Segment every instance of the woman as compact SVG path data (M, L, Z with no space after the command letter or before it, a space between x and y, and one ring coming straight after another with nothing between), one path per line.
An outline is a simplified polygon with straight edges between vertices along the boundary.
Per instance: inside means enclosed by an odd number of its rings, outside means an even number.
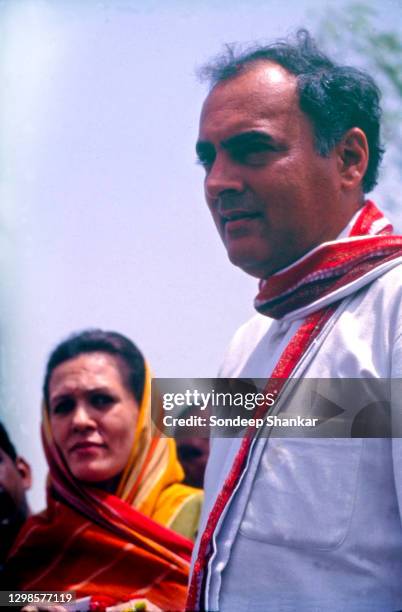
M150 404L150 372L141 354L131 341L118 333L95 330L81 333L60 344L50 356L45 377L42 436L49 469L47 510L27 521L9 558L7 569L15 588L27 590L72 590L80 597L91 595L109 603L142 597L163 609L180 609L184 607L192 543L189 538L195 535L202 498L199 490L180 484L184 474L176 455L175 442L170 439L151 436Z

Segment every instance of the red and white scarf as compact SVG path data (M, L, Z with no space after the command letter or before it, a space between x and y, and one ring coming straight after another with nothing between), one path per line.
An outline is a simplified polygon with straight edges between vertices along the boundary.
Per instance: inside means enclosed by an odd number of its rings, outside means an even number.
M271 375L264 392L279 394L287 379L292 376L301 359L334 313L341 299L368 284L402 260L402 236L392 235L393 227L372 202L367 201L357 217L347 238L322 244L292 265L260 283L260 290L255 301L256 309L263 314L277 319L292 315L309 305L309 313L283 352ZM194 565L187 606L187 610L203 610L203 594L208 564L213 549L212 538L220 518L233 493L235 488L245 469L255 434L255 429L249 428L242 442L231 469L210 513L200 543L197 557ZM262 417L269 409L263 405L256 417Z
M358 281L359 288L381 274L388 263L401 255L402 237L392 235L392 226L372 202L368 201L361 210L347 238L324 243L315 248L295 263L264 280L260 281L260 290L255 300L255 307L262 314L278 319L295 312L307 305L311 306L310 313L316 303L318 308L325 302L329 303L355 291L355 282Z

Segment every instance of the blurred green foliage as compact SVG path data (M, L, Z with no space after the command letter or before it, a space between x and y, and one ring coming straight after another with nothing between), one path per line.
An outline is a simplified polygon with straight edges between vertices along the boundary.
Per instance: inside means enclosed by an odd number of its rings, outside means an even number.
M386 149L380 181L380 190L385 207L394 212L399 221L398 225L402 226L402 207L399 197L399 186L402 167L402 27L402 3L394 3L395 15L395 27L387 25L380 17L374 4L355 2L350 4L326 6L325 15L318 16L318 26L316 30L316 41L341 63L355 65L366 70L375 78L382 92L383 122L383 139Z

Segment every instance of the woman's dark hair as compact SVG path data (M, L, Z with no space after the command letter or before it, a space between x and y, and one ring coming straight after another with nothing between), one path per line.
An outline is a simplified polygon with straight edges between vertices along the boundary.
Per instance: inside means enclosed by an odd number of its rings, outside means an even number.
M372 77L365 72L352 67L338 65L318 49L308 30L302 29L296 33L295 42L281 41L266 46L256 45L243 51L237 49L236 45L227 45L225 52L199 71L202 80L208 79L212 87L247 70L256 62L263 61L275 62L297 77L297 84L300 108L309 118L313 126L316 151L326 157L351 127L358 127L364 131L369 145L369 160L367 169L362 182L363 192L370 192L376 184L379 166L384 152L380 139L380 122L381 118L380 91Z
M17 454L15 448L11 441L5 428L0 421L0 448L11 458L14 463L18 455Z
M119 333L97 329L92 329L71 335L54 349L50 356L47 364L43 388L44 399L47 407L49 406L49 385L51 376L54 369L61 364L82 354L97 352L107 353L116 357L122 379L126 387L133 395L139 404L142 398L145 380L145 362L142 354L131 340Z

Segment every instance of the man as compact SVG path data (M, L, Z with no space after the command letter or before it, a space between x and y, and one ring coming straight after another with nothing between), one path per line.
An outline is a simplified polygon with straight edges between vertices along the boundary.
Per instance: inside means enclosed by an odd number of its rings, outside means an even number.
M364 194L374 187L382 154L379 136L379 91L370 76L352 68L336 65L317 49L308 32L301 30L294 44L281 42L237 55L232 48L206 71L213 84L201 114L197 153L205 172L205 197L231 262L261 281L255 304L259 313L236 333L221 371L223 377L275 379L266 386L279 394L287 378L389 378L402 376L402 238L391 235L391 227L373 203L365 201ZM400 439L264 437L256 435L241 439L213 440L205 481L206 500L196 548L188 608L227 611L309 610L386 611L402 609L402 481L402 453Z
M9 551L11 548L21 527L29 515L29 509L26 497L26 491L31 487L31 473L30 466L22 457L18 456L2 423L0 421L0 571Z
M185 475L184 484L197 488L203 489L204 475L209 453L209 438L194 437L180 438L176 441L179 460L184 470Z

